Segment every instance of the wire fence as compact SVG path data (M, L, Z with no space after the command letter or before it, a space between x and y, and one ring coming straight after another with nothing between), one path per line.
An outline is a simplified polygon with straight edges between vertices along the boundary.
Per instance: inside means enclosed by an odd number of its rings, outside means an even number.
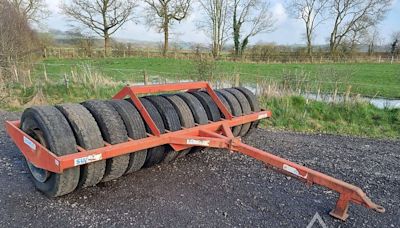
M332 55L328 52L314 52L311 56L304 52L296 52L269 50L266 51L249 49L244 55L239 58L231 52L222 52L220 56L216 59L223 61L234 61L258 63L265 63L269 64L274 63L365 63L369 62L374 63L400 63L399 55L393 55L388 52L382 52L368 53L360 52ZM165 56L161 50L147 48L145 49L112 49L109 53L107 57L120 57L163 58L186 60L191 60L199 58L213 58L212 53L205 51L179 50L170 50ZM89 49L83 48L50 47L41 51L41 55L45 58L72 59L87 58L104 58L104 49L98 48L93 48Z

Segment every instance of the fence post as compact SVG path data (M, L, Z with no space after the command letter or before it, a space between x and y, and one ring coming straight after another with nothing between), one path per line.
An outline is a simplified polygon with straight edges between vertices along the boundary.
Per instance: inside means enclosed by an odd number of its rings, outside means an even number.
M147 74L146 70L143 70L144 81L144 85L148 85L149 83L148 75Z
M347 89L345 98L345 102L348 102L349 100L350 92L352 87L350 84Z
M337 85L338 86L336 81L335 87L333 99L333 103L336 103L336 98L338 90L338 89Z
M27 72L27 74L29 81L30 85L32 85L31 72L29 68L26 72Z
M69 89L69 85L68 80L66 72L64 75L64 83L67 89Z
M235 87L239 87L240 85L240 75L238 72L235 76Z
M17 67L14 65L13 66L13 70L16 82L19 82L19 79Z

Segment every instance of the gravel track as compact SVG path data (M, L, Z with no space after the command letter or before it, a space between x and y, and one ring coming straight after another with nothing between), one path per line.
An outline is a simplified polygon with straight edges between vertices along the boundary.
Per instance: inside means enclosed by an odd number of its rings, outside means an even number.
M320 187L307 188L303 183L272 171L253 159L236 153L232 154L224 150L209 150L189 155L170 164L164 164L141 170L113 181L77 191L62 197L51 199L35 190L23 157L16 147L7 136L1 123L0 128L0 205L0 227L63 227L67 226L104 227L138 226L193 227L229 227L233 226L250 227L305 227L317 211L329 227L400 227L400 168L400 141L377 140L342 136L280 132L258 129L243 140L249 144L334 176L359 186L370 196L372 200L386 208L386 213L380 214L356 205L351 205L349 209L350 217L345 223L331 218L328 214L335 204L336 194ZM8 113L0 111L0 121L17 119L19 115L15 113Z

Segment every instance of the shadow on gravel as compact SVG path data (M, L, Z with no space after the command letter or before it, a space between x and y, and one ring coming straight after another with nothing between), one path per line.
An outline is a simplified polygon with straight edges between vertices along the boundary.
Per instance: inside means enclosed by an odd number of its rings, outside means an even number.
M319 187L308 188L302 183L267 169L259 162L239 154L232 154L223 150L205 150L200 153L190 155L171 164L145 169L112 182L81 190L60 198L49 199L34 189L23 157L5 133L2 125L0 131L0 227L49 226L47 227L72 226L152 226L181 227L185 226L225 227L232 226L255 227L306 227L317 211L329 227L400 227L399 205L400 201L400 172L398 168L400 163L400 142L326 135L310 135L262 130L258 130L243 140L249 144L334 176L359 186L375 201L385 207L387 212L382 215L359 206L352 205L349 210L351 217L344 223L333 219L327 213L335 205L336 194ZM0 121L17 118L17 114L7 113L0 113Z

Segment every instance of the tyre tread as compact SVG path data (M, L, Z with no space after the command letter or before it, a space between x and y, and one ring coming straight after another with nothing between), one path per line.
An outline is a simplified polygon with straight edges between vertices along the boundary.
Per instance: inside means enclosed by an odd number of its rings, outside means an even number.
M78 145L87 150L97 149L104 146L103 139L99 128L94 118L86 108L79 104L70 104L66 104L56 105L56 107L65 117L69 123L73 131ZM80 166L80 178L78 186L84 188L84 187L93 186L97 184L101 181L105 173L106 161L102 160L93 163L87 164Z
M114 108L114 107L105 101L95 100L90 100L82 103L83 106L88 109L95 119L99 127L102 134L104 140L112 145L120 143L127 142L128 140L127 132L125 128L124 123L117 111ZM114 157L106 160L106 168L104 176L102 182L110 181L118 178L122 176L125 172L129 164L129 156L130 155L127 154Z
M52 106L35 106L25 110L22 115L21 120L21 129L29 134L28 132L33 130L30 125L32 124L37 126L42 131L47 144L50 151L59 156L61 156L77 152L76 141L73 132L63 114L56 108ZM79 181L79 167L72 167L74 168L67 169L61 174L52 173L48 180L44 183L39 182L34 179L35 186L42 192L51 197L55 197L67 194L75 190Z

